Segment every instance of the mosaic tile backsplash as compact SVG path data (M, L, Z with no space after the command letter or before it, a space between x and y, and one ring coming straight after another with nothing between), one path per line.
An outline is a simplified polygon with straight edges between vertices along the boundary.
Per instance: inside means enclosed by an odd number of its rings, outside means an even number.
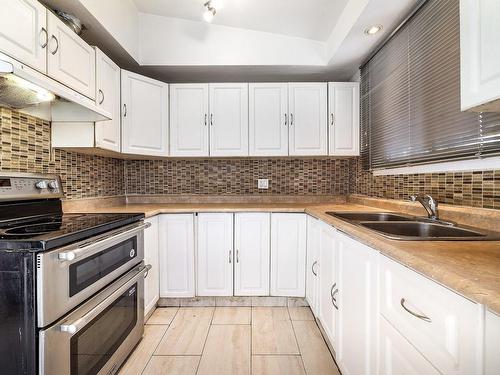
M111 158L85 155L59 150L50 149L50 122L46 121L4 108L0 107L0 171L8 171L38 173L53 173L61 176L66 199L86 198L121 195L125 193L123 161Z

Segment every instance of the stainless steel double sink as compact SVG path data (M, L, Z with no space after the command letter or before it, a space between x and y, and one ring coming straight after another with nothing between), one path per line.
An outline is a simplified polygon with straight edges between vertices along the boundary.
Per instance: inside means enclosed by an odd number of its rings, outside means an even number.
M500 240L500 233L455 224L455 223L416 217L403 214L387 212L325 212L330 216L347 221L378 233L388 238L397 240L414 241L422 240L429 241L473 241Z

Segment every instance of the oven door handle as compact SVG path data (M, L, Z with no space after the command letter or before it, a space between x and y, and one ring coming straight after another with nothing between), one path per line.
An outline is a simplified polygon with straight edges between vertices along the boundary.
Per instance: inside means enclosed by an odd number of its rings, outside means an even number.
M141 277L142 277L153 267L150 265L145 265L137 268L136 267L134 275L106 298L92 309L84 315L72 322L66 322L60 325L60 331L69 333L70 335L74 335L87 325L91 321L101 313L117 299L121 295L135 282Z
M124 230L120 232L115 232L109 235L102 237L95 241L89 242L84 242L83 246L74 247L70 250L66 251L61 251L58 255L58 259L62 261L72 261L82 256L91 251L96 247L105 244L106 242L118 240L123 237L128 237L132 234L134 234L151 226L151 223L147 222L141 224L130 229L130 228Z

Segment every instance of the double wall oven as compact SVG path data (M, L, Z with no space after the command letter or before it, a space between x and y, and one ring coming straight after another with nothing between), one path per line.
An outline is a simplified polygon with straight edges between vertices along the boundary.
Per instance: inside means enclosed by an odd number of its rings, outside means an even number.
M0 176L4 181L0 186L0 283L0 307L0 367L10 374L69 374L73 375L114 374L142 337L144 320L144 280L150 267L144 264L144 230L147 224L142 221L143 215L117 214L63 214L60 201L61 189L58 176L16 175ZM2 195L10 198L1 200Z

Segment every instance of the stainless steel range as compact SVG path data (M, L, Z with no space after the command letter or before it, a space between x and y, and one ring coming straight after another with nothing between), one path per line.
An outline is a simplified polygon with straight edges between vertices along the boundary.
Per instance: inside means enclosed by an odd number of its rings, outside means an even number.
M63 214L61 204L62 188L58 175L0 174L0 338L0 367L5 374L110 374L115 373L142 336L144 319L144 276L150 267L144 264L144 228L143 215L131 214Z

